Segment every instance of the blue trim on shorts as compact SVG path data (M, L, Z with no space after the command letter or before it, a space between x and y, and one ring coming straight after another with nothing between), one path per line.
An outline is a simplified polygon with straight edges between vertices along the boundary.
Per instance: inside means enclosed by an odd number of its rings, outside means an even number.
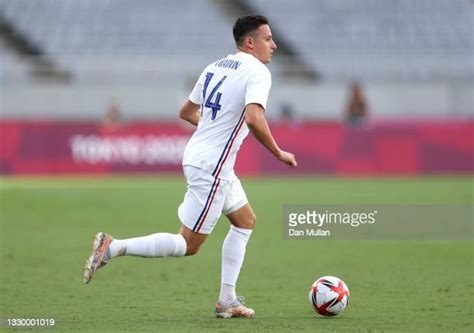
M197 232L196 229L197 228L202 217L206 210L213 192L215 186L217 182L218 178L215 178L214 182L211 187L210 193L209 194L206 203L193 228L193 231L196 232Z

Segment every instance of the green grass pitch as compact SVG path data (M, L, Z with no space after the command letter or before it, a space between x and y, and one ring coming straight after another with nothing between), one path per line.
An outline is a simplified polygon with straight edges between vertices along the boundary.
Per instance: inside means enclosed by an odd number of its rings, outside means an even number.
M365 332L396 331L404 332L421 331L439 332L454 331L474 332L473 318L474 284L473 241L367 241L283 240L280 218L282 204L473 204L473 177L386 178L269 178L243 179L244 187L258 217L256 228L250 240L237 291L257 313L254 319L219 320L213 317L213 307L219 292L221 244L228 229L228 222L223 217L198 256L182 258L150 259L131 257L119 258L100 271L89 285L84 285L81 278L83 264L90 250L92 236L98 231L106 231L118 238L145 235L161 231L176 232L179 226L176 210L186 191L183 177L136 177L37 178L0 178L1 257L0 302L0 318L55 318L55 331L111 331L195 332L232 331L252 332L307 331ZM341 316L324 318L314 313L307 300L307 294L312 281L323 275L335 275L345 280L352 292L349 307Z

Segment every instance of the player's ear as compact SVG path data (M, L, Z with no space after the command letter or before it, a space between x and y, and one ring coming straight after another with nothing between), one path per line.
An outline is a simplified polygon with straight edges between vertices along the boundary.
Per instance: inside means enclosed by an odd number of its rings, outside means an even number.
M247 35L244 39L244 44L247 48L252 49L254 48L254 43L255 43L254 39L251 35Z

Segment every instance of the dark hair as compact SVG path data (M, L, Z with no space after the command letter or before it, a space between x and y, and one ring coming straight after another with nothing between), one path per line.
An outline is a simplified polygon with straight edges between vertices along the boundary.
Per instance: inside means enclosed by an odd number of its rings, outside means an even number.
M266 17L259 15L254 15L250 16L246 16L238 18L233 27L233 33L234 39L237 45L241 45L245 36L252 32L256 30L263 25L268 25L268 20Z

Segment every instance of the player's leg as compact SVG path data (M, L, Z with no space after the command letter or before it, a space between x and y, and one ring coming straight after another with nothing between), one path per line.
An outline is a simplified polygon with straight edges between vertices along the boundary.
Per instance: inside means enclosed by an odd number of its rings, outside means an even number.
M224 200L222 196L222 189L218 186L221 182L195 168L185 168L185 174L188 181L188 188L183 203L179 206L178 214L183 225L178 234L164 233L157 233L147 236L120 240L101 232L97 234L94 240L92 253L86 262L83 278L86 283L90 281L97 270L107 264L112 258L125 255L151 258L176 257L196 254L213 228L221 213Z
M245 256L247 243L251 235L256 219L255 215L250 205L247 203L246 205L234 212L227 215L227 217L231 223L230 229L223 243L222 254L221 290L219 300L225 303L229 303L235 300L237 298L235 289L237 281Z
M194 232L182 224L178 234L158 233L147 236L122 240L113 239L110 244L109 249L111 258L118 256L125 255L156 258L173 256L178 257L185 255L193 255L197 253L209 235Z
M220 183L216 179L196 168L190 167L185 167L184 171L188 184L188 189L182 203L178 209L178 215L182 223L179 234L159 233L143 237L135 238L124 240L113 240L110 245L110 254L112 258L116 256L127 255L146 257L162 257L192 255L197 253L200 247L205 241L208 235L211 231L220 214L223 203L223 197L221 200L221 188Z
M186 240L181 234L161 233L156 233L150 235L139 237L120 240L118 239L113 239L109 245L110 258L125 255L132 256L136 256L148 258L179 257L186 255L187 245Z
M256 217L248 201L239 181L237 179L233 184L227 198L224 212L231 223L230 229L223 243L222 254L221 288L219 300L216 306L216 315L223 318L238 317L253 317L255 313L254 310L247 308L243 303L243 299L236 296L236 285L246 252L246 246L256 222Z
M114 239L109 235L102 232L98 233L94 238L92 255L87 259L84 269L84 280L87 284L91 280L95 272L100 268L106 265L112 258L125 255L150 258L179 257L186 255L195 255L207 238L207 234L202 234L196 233L184 226L182 226L178 234L162 233L156 233L151 235L140 237L120 240Z
M205 241L208 235L196 233L182 225L178 234L162 233L157 233L147 236L122 240L113 239L109 246L110 256L112 258L117 256L126 255L155 258L168 257L172 256L179 257L185 255L193 255L197 253L200 247Z
M194 232L187 227L183 225L182 225L179 231L179 234L183 236L183 237L186 241L187 245L186 256L192 255L196 254L199 250L201 246L206 240L208 236L207 234L203 234Z
M115 239L111 236L100 231L94 238L92 254L88 258L84 267L84 271L83 278L85 283L89 283L97 270L107 264L112 258L125 255L151 258L174 257L180 257L185 255L187 250L187 245L186 240L183 235L179 234L163 233L157 233L146 236L121 240Z

